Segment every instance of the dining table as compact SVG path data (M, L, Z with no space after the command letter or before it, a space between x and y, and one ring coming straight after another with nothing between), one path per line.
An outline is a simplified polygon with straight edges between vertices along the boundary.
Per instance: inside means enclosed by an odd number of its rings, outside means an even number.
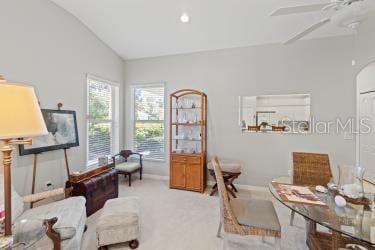
M348 244L355 244L363 246L368 249L375 249L375 211L374 204L375 186L368 183L364 184L364 195L370 202L370 204L363 205L346 202L345 207L338 207L335 202L335 197L338 193L329 189L327 193L321 193L315 190L315 187L308 187L325 205L324 206L312 204L292 202L284 197L278 188L278 184L285 184L294 185L293 181L293 177L287 176L283 176L273 179L269 185L269 189L274 198L291 210L305 218L306 224L306 243L310 249L332 249L336 250L344 247ZM329 230L318 230L318 225L321 225Z

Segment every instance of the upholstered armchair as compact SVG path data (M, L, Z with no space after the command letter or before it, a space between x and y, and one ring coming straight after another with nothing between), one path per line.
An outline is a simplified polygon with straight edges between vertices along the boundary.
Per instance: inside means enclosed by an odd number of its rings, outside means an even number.
M41 193L25 196L22 199L12 186L12 224L18 223L25 220L39 220L43 221L47 227L46 235L34 244L30 249L51 249L58 250L62 249L71 250L80 250L82 239L85 227L86 215L85 202L85 198L81 197L69 197L70 195L71 189L65 189L61 188ZM30 203L43 202L57 197L64 198L61 200L55 201L35 207L30 209L26 209ZM3 179L0 175L0 196L3 195L3 185L2 181ZM0 197L0 207L3 207L3 197ZM27 230L38 230L31 228L27 228Z
M134 152L130 150L123 150L118 154L112 156L115 167L119 174L123 174L125 177L129 176L129 186L131 186L131 182L132 174L136 172L139 172L140 180L142 180L143 163L142 162L142 154ZM138 158L131 161L127 160L133 157Z

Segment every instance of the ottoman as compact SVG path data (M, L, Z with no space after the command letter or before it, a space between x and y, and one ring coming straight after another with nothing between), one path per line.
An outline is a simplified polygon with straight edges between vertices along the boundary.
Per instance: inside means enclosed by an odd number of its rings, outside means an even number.
M129 247L133 249L137 248L139 244L138 239L140 235L139 206L139 199L136 197L128 197L124 198L120 198L108 200L105 204L101 215L98 221L96 228L97 239L99 248L105 248L109 245L127 242L129 242Z

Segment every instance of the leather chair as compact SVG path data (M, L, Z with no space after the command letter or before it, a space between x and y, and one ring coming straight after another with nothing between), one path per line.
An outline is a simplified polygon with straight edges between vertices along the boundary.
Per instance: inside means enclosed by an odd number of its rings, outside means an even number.
M131 186L131 182L132 174L138 172L139 172L140 180L142 180L143 163L142 162L142 154L134 152L130 150L123 150L118 154L112 156L113 160L113 162L115 165L115 169L117 170L118 174L123 174L126 178L128 175L129 179L129 187ZM137 161L128 161L128 158L131 158L133 155L137 157Z

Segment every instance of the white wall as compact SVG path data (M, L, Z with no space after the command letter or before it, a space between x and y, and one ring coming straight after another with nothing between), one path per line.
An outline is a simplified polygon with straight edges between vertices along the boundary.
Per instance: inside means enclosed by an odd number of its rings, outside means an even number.
M375 31L374 33L375 27L375 14L373 11L370 16L362 26L361 24L358 34L354 40L353 44L355 48L354 58L356 62L355 68L356 72L360 73L362 69L371 63L375 61ZM356 161L358 165L360 163L359 146L359 136L357 136ZM363 89L357 88L357 97L359 97L359 93L365 89L367 84L364 83ZM357 115L359 118L359 98L357 98Z
M161 81L166 82L167 94L177 89L186 88L195 88L206 92L208 96L209 135L208 140L208 148L210 157L214 154L224 158L232 158L240 160L243 164L243 173L238 181L243 184L256 185L265 185L273 178L280 175L286 175L291 167L291 152L296 151L329 153L332 167L336 168L337 164L355 164L355 139L345 140L343 134L313 135L253 134L241 133L238 127L238 96L270 95L303 93L311 94L311 112L316 119L326 121L330 120L351 118L355 118L355 70L351 65L353 53L352 39L348 37L340 37L320 40L302 41L290 46L276 45L269 45L163 57L125 61L126 103L127 110L126 117L130 117L129 85L136 83L144 83ZM145 172L150 174L169 175L168 161L163 163L145 162ZM129 118L125 122L127 135L131 132L131 122ZM131 147L128 135L126 142L127 147Z
M42 108L55 108L58 102L64 103L64 109L77 110L77 116L80 140L80 147L69 150L69 160L72 171L85 169L86 162L86 73L100 76L119 83L123 83L123 61L91 32L75 18L48 0L35 0L31 1L15 0L1 0L0 29L0 71L9 81L25 83L35 86ZM63 157L63 151L42 153L39 157L37 177L37 189L42 191L45 181L51 180L56 187L62 186L67 179ZM24 156L22 157L15 157L13 169L13 182L20 193L31 193L32 166L33 156ZM124 131L120 125L120 132ZM122 132L119 138L123 138ZM18 149L14 156L18 155Z

